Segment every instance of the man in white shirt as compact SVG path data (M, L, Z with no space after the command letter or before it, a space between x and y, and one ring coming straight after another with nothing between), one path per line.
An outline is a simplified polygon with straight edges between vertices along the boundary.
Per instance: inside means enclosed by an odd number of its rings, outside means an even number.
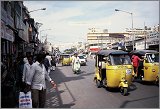
M27 78L27 83L29 86L30 88L31 86L32 96L32 102L33 108L44 108L45 104L46 96L46 83L45 79L49 80L55 89L56 85L52 79L51 79L46 70L44 64L43 66L43 61L45 57L44 56L43 54L38 54L37 57L37 61L33 64L32 65L31 71L28 80Z
M25 89L27 82L28 76L29 78L31 67L33 66L31 66L33 62L32 56L31 55L27 57L27 60L25 64L24 65L23 72L22 81L24 84L25 85L24 88Z

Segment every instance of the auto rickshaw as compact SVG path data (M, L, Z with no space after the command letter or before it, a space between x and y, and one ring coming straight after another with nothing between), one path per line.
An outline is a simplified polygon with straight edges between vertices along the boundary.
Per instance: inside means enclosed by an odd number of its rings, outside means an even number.
M97 52L95 59L95 74L94 79L96 82L97 87L100 88L102 86L108 87L111 88L120 88L120 91L122 95L126 95L128 92L128 87L131 85L132 77L133 66L132 66L130 58L127 52L126 52L119 50L99 50L101 51Z
M60 57L60 59L63 67L63 65L70 65L71 63L70 59L70 55L68 54L62 54Z
M141 76L137 78L140 78L142 81L155 82L158 86L159 82L159 53L157 51L153 50L135 50L130 52L131 54L132 55L136 55L140 58L142 58L143 56L144 59L142 63L143 63L141 67L139 64L139 67L143 68L139 70L138 71L138 76Z

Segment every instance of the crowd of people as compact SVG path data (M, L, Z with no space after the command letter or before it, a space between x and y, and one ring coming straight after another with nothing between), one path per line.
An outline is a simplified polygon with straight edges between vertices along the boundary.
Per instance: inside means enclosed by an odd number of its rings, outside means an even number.
M32 96L32 100L33 108L44 108L46 90L46 86L45 79L46 79L53 85L54 89L56 86L55 82L50 78L49 74L51 70L55 70L56 66L56 58L58 58L54 55L49 55L49 53L43 54L45 53L41 53L33 56L30 52L27 52L25 56L25 57L21 54L19 54L16 60L13 65L13 66L6 67L4 63L1 62L2 72L2 76L8 75L9 77L6 76L5 79L1 86L5 85L5 81L11 81L11 83L16 83L12 86L15 87L15 91L14 95L16 100L14 101L18 108L18 106L19 92L23 92L28 93L26 92L31 91ZM12 69L12 75L11 74L8 69ZM5 89L4 94L6 90L3 86L3 89ZM5 73L6 70L6 75ZM12 77L12 80L11 78ZM7 79L9 80L6 80Z

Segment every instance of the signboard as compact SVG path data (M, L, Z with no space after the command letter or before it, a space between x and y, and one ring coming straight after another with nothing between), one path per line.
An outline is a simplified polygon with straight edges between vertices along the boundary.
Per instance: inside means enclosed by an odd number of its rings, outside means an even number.
M146 43L149 45L158 45L159 43L159 39L157 40L153 40L149 42Z
M119 38L124 38L125 36L123 34L113 33L108 35L110 36L108 37Z
M14 27L14 22L13 18L9 15L7 15L6 24L12 26L10 27Z
M132 46L133 44L133 42L131 41L127 42L126 41L126 46Z
M11 28L6 27L6 32L5 36L6 36L8 40L13 42L14 40L13 34L13 30L9 29ZM10 27L14 27L14 23L13 18L9 15L7 15L6 24L12 26Z
M2 8L1 9L1 21L2 19L5 23L6 21L7 15L6 11Z
M7 39L8 40L13 42L14 40L13 35L13 31L7 27L6 29L6 33L5 36Z
M6 29L5 24L1 19L1 38L5 38L5 32L6 30L5 27Z
M97 52L101 49L99 48L90 48L89 50L92 51Z
M22 20L21 21L21 28L19 28L24 30L18 30L21 31L22 37L22 39L26 41L27 42L29 42L28 32L28 28L29 26L27 22L26 25L24 24Z
M13 35L13 31L7 27L6 27L4 22L1 20L1 38L4 38L5 39L13 42L14 40Z

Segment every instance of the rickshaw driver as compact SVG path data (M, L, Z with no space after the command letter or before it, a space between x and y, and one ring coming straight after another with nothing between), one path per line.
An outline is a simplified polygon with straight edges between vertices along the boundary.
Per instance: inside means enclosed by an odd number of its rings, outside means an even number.
M138 56L134 55L132 57L132 61L134 69L134 73L135 73L134 77L137 77L138 73L139 62L144 60L142 58L141 60Z

